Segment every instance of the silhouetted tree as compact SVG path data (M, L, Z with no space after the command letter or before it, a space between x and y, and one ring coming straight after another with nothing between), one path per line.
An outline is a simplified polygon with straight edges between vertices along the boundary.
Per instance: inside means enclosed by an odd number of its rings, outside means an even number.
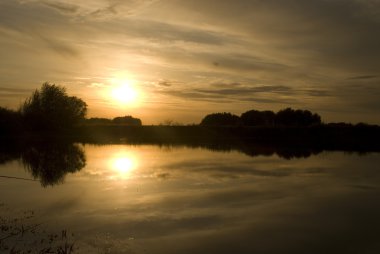
M61 87L54 84L44 83L40 90L36 90L31 97L27 99L21 107L20 111L28 127L34 130L57 130L68 129L84 119L87 111L87 104L82 100L73 96L68 96L64 87Z
M217 126L234 126L239 125L241 124L241 120L239 116L231 114L232 113L223 112L225 113L216 113L210 114L203 118L200 124L202 125Z
M111 121L116 124L131 125L141 126L142 124L141 120L137 118L135 118L131 116L125 116L121 117L116 117Z
M275 113L271 111L265 111L251 110L242 114L241 117L242 123L246 126L273 126L275 122Z
M276 120L276 125L291 126L308 126L312 125L321 124L321 117L317 114L313 114L308 110L294 110L290 108L285 108L287 109L280 110L276 115L275 122Z

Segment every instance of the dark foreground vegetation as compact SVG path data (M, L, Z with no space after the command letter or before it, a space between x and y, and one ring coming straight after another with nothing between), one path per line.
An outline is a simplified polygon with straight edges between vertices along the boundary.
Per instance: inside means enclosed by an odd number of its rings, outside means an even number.
M44 224L36 218L34 211L28 210L22 211L20 212L12 210L3 204L0 204L0 253L20 254L27 253L52 254L68 254L73 253L77 249L74 245L73 234L71 234L65 229L55 232L47 232L44 228Z
M235 145L248 144L252 145L265 144L286 147L307 147L318 149L329 149L349 151L380 151L380 127L375 125L338 123L322 123L320 116L307 110L296 110L289 108L283 109L278 112L251 110L246 112L239 116L228 113L215 113L205 116L199 125L179 126L143 126L140 119L129 116L116 117L112 119L100 118L86 118L87 106L85 102L79 98L68 95L63 87L44 83L40 90L36 90L21 106L17 111L0 108L0 136L3 143L15 142L15 140L57 138L71 142L117 142L179 144L201 145L215 143Z

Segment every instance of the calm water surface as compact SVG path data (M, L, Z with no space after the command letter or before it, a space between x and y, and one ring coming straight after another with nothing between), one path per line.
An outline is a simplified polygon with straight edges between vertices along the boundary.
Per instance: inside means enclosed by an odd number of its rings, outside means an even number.
M52 176L38 170L50 162L41 161L45 154L39 156L37 160L29 153L24 154L22 159L9 160L0 166L0 175L18 178L0 178L0 201L4 216L11 216L17 211L32 210L36 218L47 230L66 229L73 233L78 253L380 253L380 154L357 155L340 152L324 152L305 158L286 160L275 155L252 157L236 151L220 152L200 148L118 145L75 145L75 151L70 151L71 155L59 155L77 164L68 171ZM36 177L36 181L22 180ZM84 153L76 155L77 150Z

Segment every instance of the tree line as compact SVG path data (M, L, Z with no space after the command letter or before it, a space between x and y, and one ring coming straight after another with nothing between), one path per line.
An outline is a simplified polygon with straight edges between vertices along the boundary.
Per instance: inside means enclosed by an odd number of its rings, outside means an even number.
M112 119L104 118L86 118L87 112L87 104L81 99L77 97L68 95L64 87L53 84L46 83L45 82L41 88L34 91L31 96L24 101L18 110L12 110L0 107L0 135L17 135L21 132L25 131L38 132L43 133L53 131L68 131L79 125L92 126L101 125L118 125L141 126L142 123L140 119L129 116L116 117ZM250 110L241 114L240 116L225 112L221 113L213 113L205 116L200 122L199 126L251 126L274 127L290 126L303 127L318 125L322 125L321 116L308 110L286 108L277 112L269 111ZM342 123L338 127L350 127L348 124Z
M305 127L314 125L318 125L322 123L320 115L319 115L308 110L303 110L299 109L295 110L291 108L286 108L275 113L272 111L265 110L267 111L250 110L241 114L240 116L225 112L221 113L213 113L205 116L201 121L200 125L207 126L262 126L266 127L283 126L294 126Z
M131 116L124 116L122 117L116 117L112 119L104 118L98 118L98 117L86 119L85 122L86 124L91 125L123 125L140 126L142 125L142 121L138 118L135 118Z

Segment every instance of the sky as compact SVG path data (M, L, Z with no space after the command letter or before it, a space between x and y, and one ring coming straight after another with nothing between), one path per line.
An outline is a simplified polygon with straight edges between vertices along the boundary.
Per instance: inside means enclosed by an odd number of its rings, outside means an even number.
M45 81L66 87L68 94L80 97L88 104L88 117L112 117L128 115L140 118L144 124L158 124L170 121L186 124L199 123L205 115L216 112L230 112L238 115L252 109L277 111L284 108L307 109L320 114L324 122L361 122L380 124L380 0L174 0L0 0L0 106L17 109L28 96Z

